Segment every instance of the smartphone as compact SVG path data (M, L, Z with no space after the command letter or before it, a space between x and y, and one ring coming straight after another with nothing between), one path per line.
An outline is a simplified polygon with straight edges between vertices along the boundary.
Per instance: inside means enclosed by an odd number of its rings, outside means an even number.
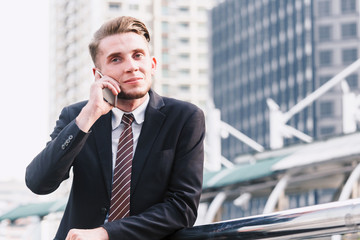
M107 88L105 88L102 90L103 94L104 101L108 102L110 105L115 106L116 106L117 100L117 96L113 94L111 90ZM102 78L103 76L103 75L100 71L96 70L95 70Z

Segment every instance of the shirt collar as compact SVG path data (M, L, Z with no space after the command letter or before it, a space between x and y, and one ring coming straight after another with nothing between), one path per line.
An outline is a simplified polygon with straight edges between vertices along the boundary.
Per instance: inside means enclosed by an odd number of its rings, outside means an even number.
M141 105L131 112L125 112L117 108L113 108L112 111L112 130L114 130L120 125L122 117L124 113L132 113L134 117L134 122L135 120L136 124L141 124L144 122L145 118L145 112L149 102L150 98L148 93L146 94L146 98L145 100Z

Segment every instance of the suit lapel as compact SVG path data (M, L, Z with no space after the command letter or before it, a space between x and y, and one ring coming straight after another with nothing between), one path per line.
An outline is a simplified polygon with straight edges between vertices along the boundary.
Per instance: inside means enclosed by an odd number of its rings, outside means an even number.
M132 165L131 190L131 195L134 192L140 176L145 164L148 155L160 130L164 120L166 116L158 109L165 105L161 97L150 90L150 101L145 114L145 120L142 127L137 146Z
M111 134L112 130L111 123L111 112L98 119L98 121L94 125L92 129L95 136L96 145L99 156L100 164L103 174L105 183L109 198L111 198L111 194L112 172L112 147Z

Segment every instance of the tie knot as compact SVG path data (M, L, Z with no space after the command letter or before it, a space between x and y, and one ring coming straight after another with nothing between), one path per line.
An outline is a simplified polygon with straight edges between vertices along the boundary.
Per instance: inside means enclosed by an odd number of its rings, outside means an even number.
M123 114L122 121L126 126L127 126L131 125L134 119L133 114Z

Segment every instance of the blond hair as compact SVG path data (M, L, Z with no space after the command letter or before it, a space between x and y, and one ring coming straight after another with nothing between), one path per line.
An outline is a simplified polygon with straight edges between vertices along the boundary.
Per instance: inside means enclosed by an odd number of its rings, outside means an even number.
M96 59L99 49L100 41L106 37L117 34L122 33L133 32L142 36L149 42L150 40L150 35L144 23L137 19L132 17L126 16L122 16L111 20L105 23L95 32L92 40L89 45L89 49L91 57L96 66Z

